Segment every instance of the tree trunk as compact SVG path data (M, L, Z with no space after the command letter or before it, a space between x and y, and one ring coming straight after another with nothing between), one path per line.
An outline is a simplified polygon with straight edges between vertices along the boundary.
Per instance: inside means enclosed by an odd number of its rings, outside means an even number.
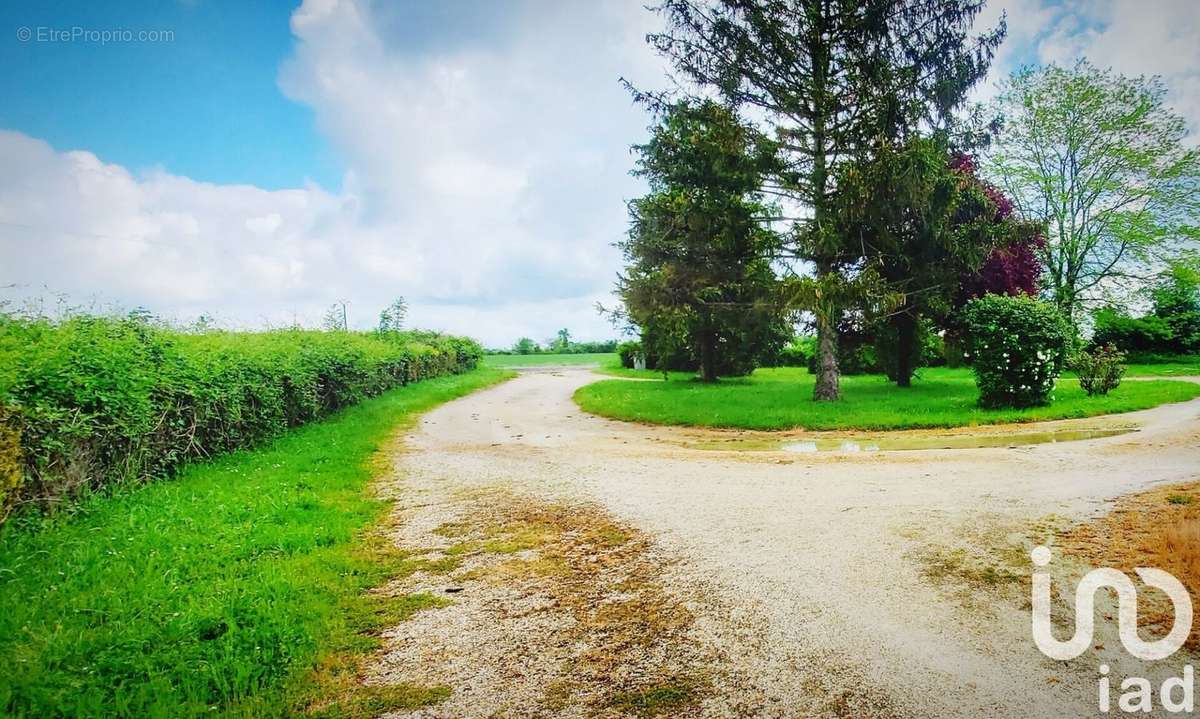
M704 382L715 382L717 378L715 365L716 357L716 351L715 344L716 340L715 333L711 331L704 331L701 337L701 380Z
M911 382L915 367L916 319L909 311L903 311L893 316L892 322L897 334L896 382L899 387L911 387Z
M810 39L813 50L813 164L811 170L813 217L816 233L817 254L816 273L819 282L834 272L833 263L825 258L827 247L821 233L826 232L829 176L827 164L828 141L825 124L828 106L833 99L826 91L826 83L831 59L823 33L825 15L819 15ZM838 342L837 311L832 297L818 298L815 311L818 335L818 351L817 372L813 395L815 401L835 401L840 399L839 374L837 359ZM817 5L823 10L825 5Z
M817 370L813 396L815 401L835 401L840 399L839 374L837 359L838 338L836 325L827 311L817 310L818 351Z

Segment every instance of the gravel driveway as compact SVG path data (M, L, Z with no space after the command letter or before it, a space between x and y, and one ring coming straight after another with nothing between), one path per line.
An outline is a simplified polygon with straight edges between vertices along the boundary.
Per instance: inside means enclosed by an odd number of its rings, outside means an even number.
M1142 427L1137 433L1092 440L1011 448L808 454L694 449L687 444L728 433L615 422L583 414L570 398L577 387L600 378L586 369L528 371L512 381L442 406L425 416L398 459L407 490L442 495L498 487L555 502L590 502L652 538L657 551L673 559L663 570L667 583L706 597L697 624L742 681L722 688L701 707L701 715L819 716L1046 717L1096 716L1096 671L1101 660L1113 665L1113 675L1178 673L1179 665L1146 667L1122 658L1119 642L1097 637L1099 648L1070 663L1053 662L1038 653L1030 637L1026 583L971 584L970 562L1028 573L1027 551L1048 529L1104 511L1115 497L1159 483L1193 481L1200 475L1200 400L1119 416ZM1048 423L1042 426L1098 426L1110 419Z

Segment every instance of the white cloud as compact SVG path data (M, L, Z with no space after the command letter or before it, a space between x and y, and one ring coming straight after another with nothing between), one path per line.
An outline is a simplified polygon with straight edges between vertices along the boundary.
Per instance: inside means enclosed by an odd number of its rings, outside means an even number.
M140 177L85 152L59 152L21 133L0 133L0 283L44 284L81 300L94 296L185 317L207 311L237 326L319 319L325 305L348 297L354 317L364 326L396 294L409 298L414 322L473 334L492 344L508 343L521 334L545 338L564 325L583 338L614 335L592 307L597 299L606 299L620 261L612 244L625 229L624 200L642 191L630 176L628 145L641 137L648 119L617 83L620 76L655 78L660 64L641 39L655 19L635 0L619 3L513 4L510 21L491 39L416 50L386 14L396 8L343 0L309 0L292 15L295 51L280 70L280 87L291 97L313 108L321 131L345 161L344 187L336 193L314 186L276 193L245 186L214 186L159 171Z
M226 312L248 323L288 305L311 301L320 265L329 258L331 247L320 231L322 223L352 221L345 199L314 188L270 192L246 186L218 186L158 172L140 178L85 151L59 153L44 142L13 132L0 132L0 157L4 158L4 172L0 173L0 257L4 281L45 286L54 291L66 291L77 301L90 298L144 305L170 313Z
M1168 90L1167 102L1188 121L1192 134L1200 134L1200 5L1194 0L1083 0L1067 3L1044 0L1003 0L990 3L986 13L991 18L998 18L1001 11L1006 11L1009 25L1009 37L999 53L988 83L980 92L981 97L993 96L996 81L1024 63L1055 63L1070 66L1077 58L1085 57L1096 66L1131 76L1162 76Z
M256 234L269 235L273 233L281 226L283 219L280 214L274 212L258 217L253 217L245 221L245 225L247 229Z
M308 0L291 17L296 47L278 73L281 91L312 109L322 132L346 166L341 189L312 186L281 191L203 183L160 170L138 175L84 151L62 152L19 132L0 132L0 285L13 282L131 306L142 305L181 319L209 312L236 326L319 320L325 306L337 299L350 299L350 318L365 326L397 294L410 299L412 323L476 335L489 344L509 343L522 334L544 339L564 325L583 338L613 335L592 305L607 298L620 259L612 244L626 229L624 201L643 190L630 176L629 144L643 139L647 118L616 82L622 75L645 87L661 84L662 65L642 39L659 22L638 0L542 2L406 5L335 0ZM1122 73L1163 73L1177 107L1200 127L1200 15L1192 2L1118 2L1099 0L1066 5L1048 0L1011 0L990 5L980 23L990 27L1007 8L1010 34L995 63L993 80L1028 61L1070 60L1079 52ZM403 14L414 10L471 15L457 30L440 20L415 28Z

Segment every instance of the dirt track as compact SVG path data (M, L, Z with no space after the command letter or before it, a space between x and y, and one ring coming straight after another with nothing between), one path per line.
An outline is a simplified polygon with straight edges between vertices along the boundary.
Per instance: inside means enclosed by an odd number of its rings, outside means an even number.
M448 512L459 497L496 489L541 501L594 504L652 539L654 551L664 557L662 581L689 599L698 618L691 639L707 644L728 671L694 712L707 716L1095 717L1096 667L1103 661L1113 666L1113 676L1178 674L1180 659L1147 668L1124 657L1116 637L1098 633L1095 644L1105 646L1065 665L1042 657L1030 641L1026 583L979 581L981 570L1028 572L1027 550L1052 527L1102 511L1114 497L1160 483L1196 480L1200 472L1200 400L1121 416L1142 426L1136 434L1084 441L1013 448L800 455L777 452L708 451L681 446L714 433L613 422L583 414L571 400L574 389L599 378L586 369L528 372L505 384L446 405L425 416L400 459L404 488L401 512L413 526L437 523L421 512ZM488 705L477 692L473 704L458 704L450 715L486 715L512 710L513 702ZM510 676L493 692L537 691ZM403 638L393 641L393 660L407 651ZM405 678L394 660L384 680Z

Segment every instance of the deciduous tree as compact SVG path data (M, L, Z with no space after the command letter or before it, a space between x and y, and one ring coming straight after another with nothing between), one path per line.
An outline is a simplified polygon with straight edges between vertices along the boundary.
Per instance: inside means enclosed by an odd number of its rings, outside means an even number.
M1165 88L1158 78L1123 77L1081 61L1069 69L1056 66L1020 70L1006 82L993 107L1003 122L1003 129L986 158L985 170L1012 199L1021 216L1044 223L1048 231L1040 255L1046 269L1044 289L1067 318L1077 325L1082 309L1139 286L1200 236L1200 151L1184 142L1187 131L1184 119L1164 104Z

